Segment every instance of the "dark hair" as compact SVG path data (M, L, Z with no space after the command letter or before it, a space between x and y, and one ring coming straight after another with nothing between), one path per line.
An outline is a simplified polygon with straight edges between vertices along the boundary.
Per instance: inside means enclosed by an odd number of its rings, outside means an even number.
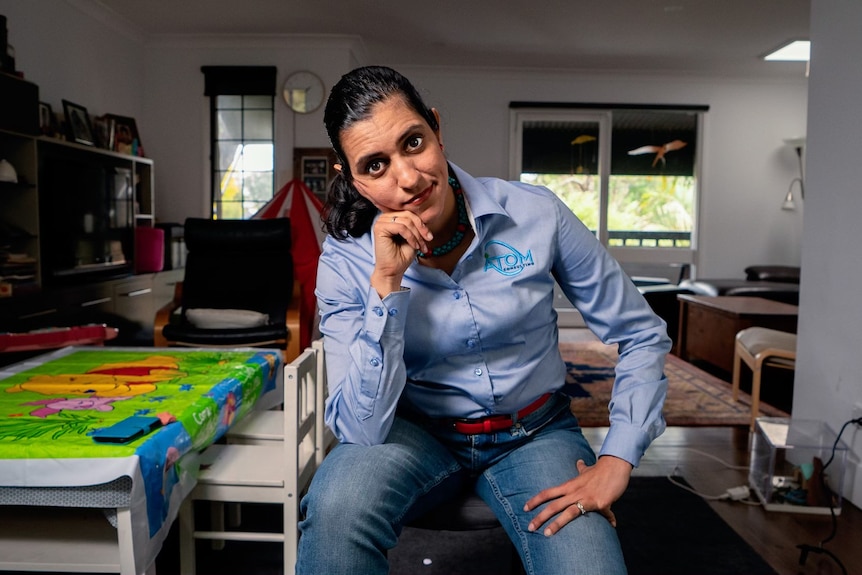
M427 122L435 132L439 127L434 113L426 105L416 89L408 79L391 68L379 66L369 66L356 69L344 75L331 90L324 113L324 124L331 143L341 167L341 172L336 175L329 189L323 212L323 224L326 231L336 239L345 239L349 236L358 237L369 231L377 209L372 203L360 195L352 183L353 178L342 147L340 138L343 131L355 123L369 118L375 105L393 97L400 97Z

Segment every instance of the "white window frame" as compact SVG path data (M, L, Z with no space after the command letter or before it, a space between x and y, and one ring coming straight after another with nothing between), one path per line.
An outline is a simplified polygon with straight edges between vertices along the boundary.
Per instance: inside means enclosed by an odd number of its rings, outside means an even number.
M693 223L691 233L691 244L689 248L645 247L609 247L608 216L607 211L610 173L612 110L610 105L606 110L581 108L521 107L510 109L509 179L516 181L520 179L523 154L523 127L526 123L538 121L581 122L597 122L599 126L599 172L600 194L598 239L621 264L645 264L658 266L687 265L694 271L698 260L698 238L701 192L701 161L703 146L703 131L704 113L697 114L697 142L694 173L696 183L693 204Z

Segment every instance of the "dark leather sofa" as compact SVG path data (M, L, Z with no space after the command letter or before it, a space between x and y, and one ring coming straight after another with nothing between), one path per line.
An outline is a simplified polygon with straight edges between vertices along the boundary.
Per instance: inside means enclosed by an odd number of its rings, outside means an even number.
M767 265L749 266L745 269L746 277L742 279L687 279L680 282L679 287L687 289L692 293L699 295L712 296L741 296L760 297L798 306L799 297L800 268L792 266Z

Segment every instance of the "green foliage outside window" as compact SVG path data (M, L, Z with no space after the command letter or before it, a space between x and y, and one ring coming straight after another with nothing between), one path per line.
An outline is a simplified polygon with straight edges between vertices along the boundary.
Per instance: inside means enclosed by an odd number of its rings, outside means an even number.
M609 182L608 230L613 237L613 232L682 232L691 233L693 225L695 178L691 176L647 176L611 175ZM598 175L562 174L521 174L522 181L547 187L556 193L590 230L597 230L599 225L599 179ZM655 246L650 246L645 242L636 244L646 247L690 247L690 239L668 244L659 240ZM623 241L612 238L610 245L623 246Z

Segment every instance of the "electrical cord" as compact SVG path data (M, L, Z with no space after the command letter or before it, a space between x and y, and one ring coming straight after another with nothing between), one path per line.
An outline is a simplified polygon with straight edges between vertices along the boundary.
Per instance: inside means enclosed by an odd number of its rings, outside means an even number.
M694 448L686 447L685 450L702 455L720 463L725 467L729 469L738 470L743 470L747 471L749 469L747 465L741 466L731 464L707 452Z
M799 565L804 565L810 553L826 555L836 563L844 575L848 573L845 567L838 557L832 552L822 547L837 535L837 518L832 502L834 499L834 495L825 478L825 472L834 459L838 444L842 435L848 426L854 424L862 427L862 418L857 418L846 421L842 426L833 444L830 457L826 463L822 466L819 472L819 477L820 481L827 493L830 503L829 507L832 521L832 528L830 534L817 545L803 544L799 544L796 546L800 551Z
M753 506L759 504L759 502L750 500L750 492L748 486L741 486L729 488L725 493L718 495L705 494L694 489L680 482L672 474L666 476L669 482L680 488L696 495L705 500L716 501L731 501ZM678 468L673 471L676 472Z
M669 482L678 487L696 495L706 500L717 501L726 500L751 505L759 505L758 502L749 500L750 492L748 486L741 486L729 488L725 493L718 495L705 494L694 489L678 481L674 476L680 469L677 465L671 474L666 476ZM748 466L740 466L731 464L707 452L693 448L683 448L688 451L702 455L721 464L726 468L734 470L748 470Z

